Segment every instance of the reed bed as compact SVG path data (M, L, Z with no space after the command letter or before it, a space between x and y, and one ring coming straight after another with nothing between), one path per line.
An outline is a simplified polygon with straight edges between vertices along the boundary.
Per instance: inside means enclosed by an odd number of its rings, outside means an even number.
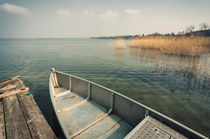
M116 42L114 44L115 48L120 49L125 49L127 45L124 39L122 38L117 38L117 40L116 38L114 42Z
M130 43L129 46L132 47L136 47L146 49L153 49L161 51L162 53L169 54L185 55L196 56L201 54L205 52L209 52L210 48L210 37L191 36L183 36L179 37L175 36L148 36L146 37L136 38L130 39Z

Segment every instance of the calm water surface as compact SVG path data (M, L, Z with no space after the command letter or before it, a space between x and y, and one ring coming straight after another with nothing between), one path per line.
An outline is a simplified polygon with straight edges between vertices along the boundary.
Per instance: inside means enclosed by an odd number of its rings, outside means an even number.
M172 118L209 137L210 137L210 55L207 51L199 56L193 56L165 55L156 50L152 50L136 48L131 48L128 41L121 43L110 40L73 39L0 39L0 81L13 76L20 75L29 87L42 111L51 125L53 126L52 109L48 87L48 81L51 67L53 67L58 70L76 75L103 85L132 98Z

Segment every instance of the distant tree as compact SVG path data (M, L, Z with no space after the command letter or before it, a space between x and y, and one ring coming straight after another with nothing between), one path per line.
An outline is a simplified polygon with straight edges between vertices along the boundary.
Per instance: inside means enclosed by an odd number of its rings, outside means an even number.
M186 28L186 33L192 33L192 32L195 28L195 26L191 25L187 27Z
M176 34L179 35L183 35L183 33L184 32L180 31Z
M209 24L203 23L198 26L200 26L200 30L207 30L208 29L208 25Z
M171 36L175 36L175 33L171 32Z
M165 36L170 36L171 34L170 33L166 33L166 34L163 35Z

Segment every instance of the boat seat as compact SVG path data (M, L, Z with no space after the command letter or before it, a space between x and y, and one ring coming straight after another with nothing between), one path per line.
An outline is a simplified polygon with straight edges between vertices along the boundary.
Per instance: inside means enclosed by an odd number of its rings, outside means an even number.
M106 139L121 139L127 135L133 128L134 127L130 125L126 122L116 115L115 114L111 114L111 115L107 117L100 122L99 122L94 126L88 129L77 136L76 135L75 139L91 139L95 138Z
M124 138L126 139L187 139L186 137L174 130L166 125L155 119L150 116L147 116Z
M79 95L72 92L69 91L71 90L67 90L63 88L55 88L56 97L55 95L56 106L58 110L58 113L61 114L66 111L70 110L71 108L76 107L74 106L80 104L86 100L85 98Z
M68 133L70 138L90 138L94 137L103 138L121 138L128 134L133 128L131 125L126 122L116 115L114 114L109 115L108 110L95 102L91 100L89 100L81 96L76 93L70 91L63 88L55 88L55 92L56 94L55 98L57 110L61 120L66 129L68 129Z
M139 138L140 139L152 139L156 138L167 139L181 138L185 139L186 137L193 138L206 138L206 137L187 127L163 115L158 112L139 103L127 97L112 90L97 84L73 75L67 74L62 72L56 71L53 68L52 70L49 83L50 95L56 115L66 138L76 138L80 139L84 138L86 139L101 138L120 139L125 137L127 139ZM183 133L184 135L180 134L179 132Z

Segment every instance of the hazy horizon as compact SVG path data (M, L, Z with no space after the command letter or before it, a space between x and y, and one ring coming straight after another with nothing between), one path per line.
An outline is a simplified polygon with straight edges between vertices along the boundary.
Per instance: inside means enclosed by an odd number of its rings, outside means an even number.
M208 14L210 11L209 4L210 6L210 1L206 0L178 0L174 1L168 0L163 0L159 1L155 0L119 0L113 1L109 0L105 1L89 0L70 0L72 1L64 0L65 1L52 0L40 1L42 0L33 1L19 0L21 1L4 0L0 2L0 38L85 38L101 36L108 36L129 35L159 33L166 33L184 31L187 26L193 25L196 27L195 30L199 30L199 23L205 23L210 24L210 18Z

